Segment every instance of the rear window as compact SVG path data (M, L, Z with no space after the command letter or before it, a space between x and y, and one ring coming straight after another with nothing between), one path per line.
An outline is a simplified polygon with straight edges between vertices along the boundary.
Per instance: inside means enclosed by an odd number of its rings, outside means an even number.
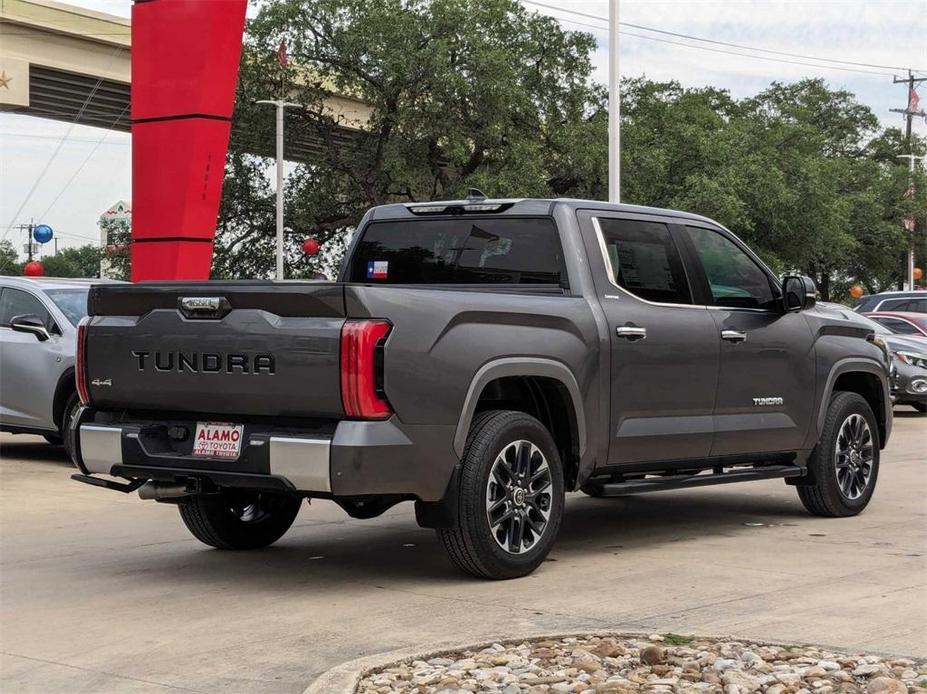
M354 250L348 280L352 282L396 284L532 284L559 285L563 273L563 253L556 227L550 218L455 218L378 222L368 225Z

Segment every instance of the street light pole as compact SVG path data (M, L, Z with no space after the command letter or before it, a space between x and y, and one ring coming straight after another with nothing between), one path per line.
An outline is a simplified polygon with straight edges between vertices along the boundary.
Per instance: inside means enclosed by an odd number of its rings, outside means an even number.
M620 190L620 81L619 58L619 0L609 0L609 112L608 116L609 154L609 201L619 203L621 195Z
M909 291L913 291L915 287L914 280L914 253L915 249L914 242L914 229L908 231L909 236L906 269L906 286ZM900 159L907 159L909 163L909 168L911 185L913 186L915 165L915 160L920 159L927 159L927 157L909 154L895 156Z
M284 152L284 113L286 107L298 107L300 105L279 100L258 100L256 104L270 104L276 106L276 240L276 264L275 279L284 280L284 178L283 174Z

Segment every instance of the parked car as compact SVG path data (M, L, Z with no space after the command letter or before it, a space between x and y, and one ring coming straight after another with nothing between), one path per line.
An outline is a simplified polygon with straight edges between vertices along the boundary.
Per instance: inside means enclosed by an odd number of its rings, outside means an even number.
M927 313L927 291L921 290L914 291L888 291L861 297L854 307L855 311L862 313L891 311Z
M870 312L862 314L882 325L895 334L927 338L927 313L903 312Z
M886 346L869 328L834 312L815 309L815 283L798 275L779 280L744 243L711 219L676 211L575 200L490 200L474 195L466 200L377 206L361 220L336 282L203 282L97 286L90 291L90 317L80 325L78 383L83 405L71 424L79 481L175 504L192 535L215 548L246 549L270 545L289 529L304 497L332 499L354 518L372 518L400 501L414 501L417 522L436 530L452 561L464 571L486 578L523 576L540 565L556 538L568 489L602 497L761 479L786 479L811 514L844 517L862 512L875 490L881 451L891 432L890 362Z
M892 397L896 405L908 405L923 413L927 412L927 338L920 335L899 334L892 331L876 318L885 314L859 315L838 304L819 304L832 310L841 312L844 317L857 319L861 324L868 327L887 344L893 359L892 374Z
M87 297L91 284L106 280L91 280L0 276L0 430L15 433L42 434L50 444L71 446L64 432L67 423L79 404L74 378L74 364L76 348L76 324L87 314Z

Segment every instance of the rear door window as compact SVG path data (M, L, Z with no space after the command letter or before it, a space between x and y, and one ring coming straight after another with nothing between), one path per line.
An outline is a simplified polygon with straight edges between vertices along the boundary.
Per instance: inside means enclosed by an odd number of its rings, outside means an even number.
M557 229L551 218L471 218L463 217L453 218L375 222L367 226L353 253L348 280L354 282L384 284L525 284L558 285L565 276L563 253Z
M692 295L680 255L666 225L655 222L598 218L612 281L634 295L645 300L659 303L692 304Z

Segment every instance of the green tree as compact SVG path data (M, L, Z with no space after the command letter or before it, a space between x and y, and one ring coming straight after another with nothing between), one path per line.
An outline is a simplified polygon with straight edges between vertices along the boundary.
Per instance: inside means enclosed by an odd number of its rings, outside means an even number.
M287 139L319 142L312 162L298 166L288 180L287 219L293 230L288 274L312 272L323 259L305 260L297 248L308 232L325 241L343 238L371 205L462 196L469 186L496 196L602 195L607 153L593 143L605 135L602 90L592 85L590 55L595 42L588 34L564 31L555 20L526 10L514 0L489 0L477 4L464 0L278 0L266 3L250 24L241 68L236 109L237 132L246 134L241 149L272 142L273 116L269 108L253 103L276 93L306 107L288 113ZM272 260L273 208L263 171L240 150L230 152L214 275L267 269ZM344 119L323 106L335 94L351 94L371 105L369 127L345 138ZM285 37L295 69L285 75L274 59L275 47Z
M19 260L18 255L12 243L6 239L0 242L0 275L21 275L23 265Z
M45 276L54 277L69 277L92 278L100 276L100 265L101 255L99 247L89 244L80 247L63 249L54 255L42 257L42 263Z
M129 216L121 215L117 216L102 216L99 223L101 232L106 243L101 253L103 277L128 281L130 277L130 261L131 225Z

